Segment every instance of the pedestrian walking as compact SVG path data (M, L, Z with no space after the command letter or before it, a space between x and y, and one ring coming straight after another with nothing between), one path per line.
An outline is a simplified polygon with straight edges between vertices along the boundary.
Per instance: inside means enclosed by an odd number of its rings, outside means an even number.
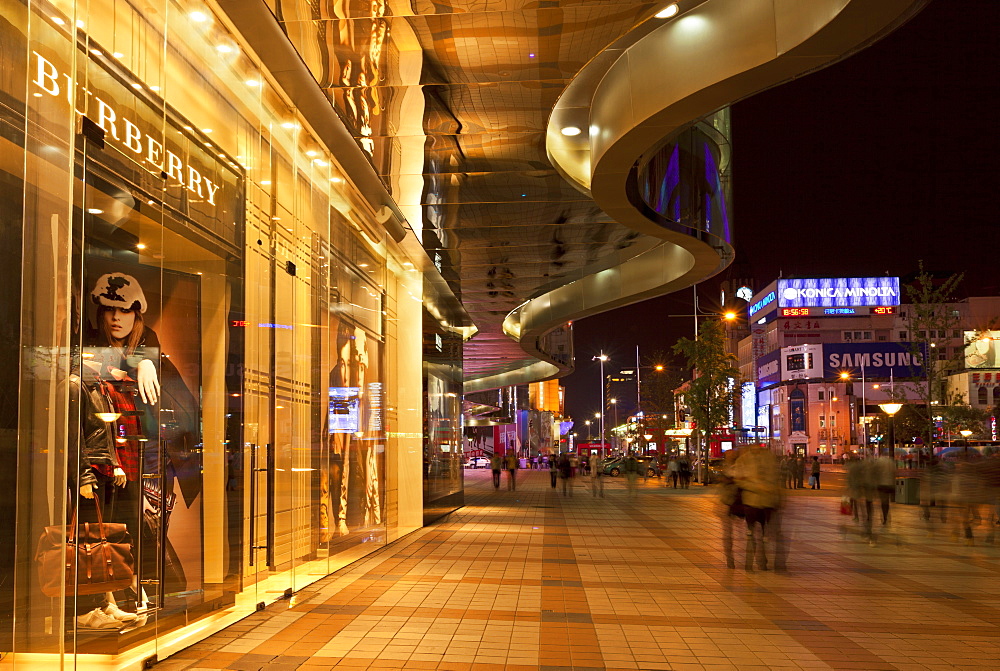
M679 463L676 456L672 455L668 463L668 467L669 478L672 488L677 488L679 480Z
M493 479L493 483L495 490L500 490L501 474L504 463L504 457L495 451L491 457L490 462Z
M595 455L591 460L591 480L592 496L597 497L604 498L604 459L599 455Z
M811 489L820 489L820 481L821 467L817 456L812 457L811 473L809 482Z
M682 490L689 488L691 477L691 467L689 459L685 456L680 459L679 464L679 477Z
M634 455L629 455L625 460L623 464L623 472L626 479L627 490L630 498L637 494L637 486L639 463Z
M779 470L774 455L768 449L758 447L743 448L733 467L733 478L740 489L747 529L747 542L745 554L745 570L753 572L755 562L758 570L768 570L765 540L769 532L769 521L780 503ZM782 547L776 558L776 568L784 569L784 550Z
M738 454L738 450L731 450L726 453L726 458L719 481L720 505L718 511L722 528L722 538L723 552L728 568L735 568L735 561L733 553L733 533L734 525L743 522L744 510L742 499L742 494L733 477L733 467Z
M558 469L558 457L551 454L548 457L548 465L550 476L551 488L555 489L557 485Z
M804 488L804 484L806 464L804 456L798 455L795 459L795 488L800 489Z
M573 497L573 485L572 480L574 476L574 469L570 455L564 452L559 459L559 473L562 484L562 494L569 497Z
M516 473L519 466L519 460L513 452L508 452L508 453L505 459L505 466L508 473L507 488L510 491L516 491Z

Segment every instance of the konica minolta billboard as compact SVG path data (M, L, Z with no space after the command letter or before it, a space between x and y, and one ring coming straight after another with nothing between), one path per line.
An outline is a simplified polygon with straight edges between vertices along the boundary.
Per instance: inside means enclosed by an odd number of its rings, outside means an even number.
M900 289L898 277L867 277L865 278L819 278L779 279L777 291L778 307L800 308L805 307L895 306L900 304Z

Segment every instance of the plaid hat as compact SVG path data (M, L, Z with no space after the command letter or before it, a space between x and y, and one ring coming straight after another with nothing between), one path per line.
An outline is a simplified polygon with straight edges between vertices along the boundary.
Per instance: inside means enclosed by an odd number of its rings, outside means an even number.
M109 307L133 310L137 310L141 313L145 312L147 305L143 291L137 280L131 276L121 273L110 273L102 276L97 282L91 294L92 299L95 304Z

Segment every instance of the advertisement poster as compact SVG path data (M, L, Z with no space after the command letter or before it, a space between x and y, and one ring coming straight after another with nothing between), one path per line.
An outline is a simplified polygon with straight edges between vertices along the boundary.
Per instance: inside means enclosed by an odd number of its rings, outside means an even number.
M967 368L986 369L1000 368L1000 331L975 332L966 330L963 335L967 344L965 348L965 363Z

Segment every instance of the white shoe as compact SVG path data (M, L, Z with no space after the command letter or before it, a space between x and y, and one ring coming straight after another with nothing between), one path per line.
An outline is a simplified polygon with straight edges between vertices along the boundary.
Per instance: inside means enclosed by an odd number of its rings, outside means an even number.
M118 630L123 626L122 622L107 614L101 608L97 608L87 613L76 618L79 629L96 630Z
M116 620L123 623L129 623L133 622L137 619L137 615L120 609L115 603L110 603L102 610L106 615L110 616Z

